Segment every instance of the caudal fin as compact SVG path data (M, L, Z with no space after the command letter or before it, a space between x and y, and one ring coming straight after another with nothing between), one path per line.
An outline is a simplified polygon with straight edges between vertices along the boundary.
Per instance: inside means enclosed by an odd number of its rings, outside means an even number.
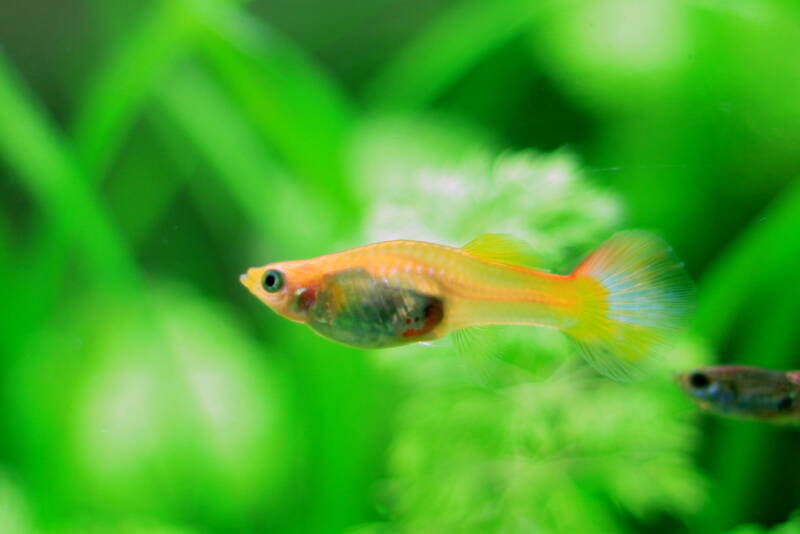
M616 379L628 379L634 372L637 364L656 351L678 331L691 308L693 288L681 262L674 256L669 246L654 235L641 231L627 231L615 235L583 261L572 275L586 299L579 323L567 332L579 345L587 361L602 373Z

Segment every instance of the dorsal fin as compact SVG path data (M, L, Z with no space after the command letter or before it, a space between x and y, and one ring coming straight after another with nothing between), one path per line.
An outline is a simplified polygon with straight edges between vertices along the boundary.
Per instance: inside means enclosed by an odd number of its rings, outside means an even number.
M486 234L476 238L465 245L462 249L473 255L483 259L510 264L525 265L532 266L537 264L537 258L530 252L530 248L526 243L507 234Z

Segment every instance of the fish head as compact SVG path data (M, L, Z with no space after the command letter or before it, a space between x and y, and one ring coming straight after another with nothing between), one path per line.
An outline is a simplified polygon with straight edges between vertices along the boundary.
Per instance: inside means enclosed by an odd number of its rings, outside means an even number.
M313 305L315 296L315 288L319 279L319 273L308 262L300 261L288 261L268 264L263 266L249 268L244 274L240 275L240 282L256 297L275 312L290 320L302 323L306 322L309 308Z
M735 382L727 375L712 367L695 369L689 372L679 374L676 381L692 400L704 409L724 410L735 399L737 390Z

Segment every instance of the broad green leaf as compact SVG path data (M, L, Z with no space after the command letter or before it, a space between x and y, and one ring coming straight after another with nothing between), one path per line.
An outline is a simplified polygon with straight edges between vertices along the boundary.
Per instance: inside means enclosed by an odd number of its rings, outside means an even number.
M180 58L186 54L194 34L194 26L177 2L163 1L156 4L154 8L136 28L120 40L116 50L95 74L80 103L74 124L74 141L79 160L93 183L99 182L124 140L125 135L146 102L164 77Z
M4 120L0 122L0 152L16 172L21 182L42 207L51 224L55 225L76 241L83 254L85 266L97 280L117 288L126 287L138 277L132 260L83 174L67 148L67 144L32 97L21 84L4 57L0 55L0 106L4 111Z
M371 108L407 109L411 110L426 106L436 99L470 69L492 52L523 32L539 8L536 3L523 0L500 0L489 2L478 0L467 0L458 2L418 35L390 62L376 75L367 88L365 97Z
M795 180L777 200L761 215L749 227L724 253L705 277L700 287L700 297L696 314L695 329L713 344L718 345L731 328L738 313L761 291L768 291L767 286L773 280L791 280L794 273L792 259L800 256L800 241L797 237L797 230L800 226L800 180Z
M199 70L184 70L165 85L159 96L159 101L167 116L188 138L213 166L252 228L252 237L259 238L267 250L278 251L286 255L313 253L313 244L333 238L328 232L333 228L334 212L329 203L322 202L319 193L307 185L291 183L285 172L270 155L269 148L257 134L252 126L219 87ZM203 113L195 112L202 107Z
M345 188L342 152L352 121L350 106L324 73L310 62L299 49L272 29L220 4L203 4L207 12L200 12L208 31L200 42L202 52L241 109L244 116L249 117L264 140L284 161L293 174L303 181L313 183L339 206L341 214L357 214L359 207L351 201L350 192Z

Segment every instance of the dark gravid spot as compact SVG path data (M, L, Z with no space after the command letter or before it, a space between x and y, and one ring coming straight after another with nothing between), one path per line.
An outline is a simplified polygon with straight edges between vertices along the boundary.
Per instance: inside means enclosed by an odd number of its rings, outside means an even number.
M397 287L380 278L374 278L364 269L356 268L343 270L324 277L314 292L315 300L308 306L307 325L324 336L348 345L364 348L380 348L394 346L421 340L443 320L443 302L439 297L419 292L407 287Z
M793 399L789 396L784 396L779 402L777 406L778 411L787 411L791 410L793 403Z
M295 294L294 307L295 311L302 312L308 311L315 302L316 300L316 288L312 287L298 289Z
M430 296L430 301L423 310L423 316L418 319L418 323L422 323L419 328L410 328L404 331L401 335L405 338L412 338L424 335L429 332L439 324L443 317L443 306L441 300Z
M705 374L701 372L694 372L689 375L689 383L693 388L698 389L704 389L710 385L710 381L709 377Z

